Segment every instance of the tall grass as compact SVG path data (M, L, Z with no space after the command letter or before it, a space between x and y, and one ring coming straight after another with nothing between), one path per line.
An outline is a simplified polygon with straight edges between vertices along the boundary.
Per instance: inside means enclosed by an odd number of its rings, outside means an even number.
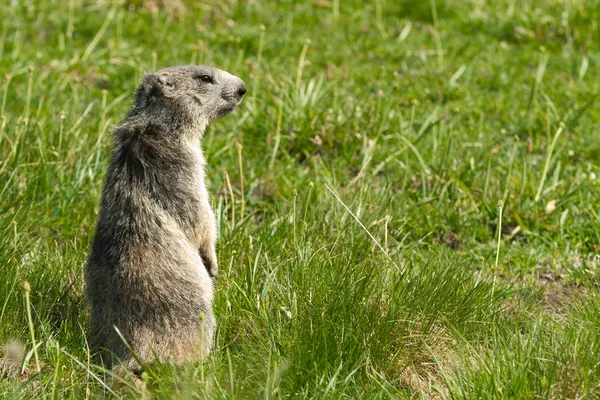
M593 2L458 2L454 1L298 2L177 2L185 8L161 8L162 2L71 0L65 3L42 0L1 4L0 46L0 274L0 343L17 339L27 346L20 377L0 377L1 398L389 398L592 398L600 396L598 361L600 298L598 291L599 155L597 96L600 87L598 29ZM110 130L128 112L132 93L144 71L186 63L211 63L242 77L251 89L240 110L209 128L202 142L208 159L207 176L219 230L218 255L220 270L215 303L218 326L215 349L205 363L181 366L150 364L138 380L95 366L85 335L89 322L81 272L88 253L110 149Z

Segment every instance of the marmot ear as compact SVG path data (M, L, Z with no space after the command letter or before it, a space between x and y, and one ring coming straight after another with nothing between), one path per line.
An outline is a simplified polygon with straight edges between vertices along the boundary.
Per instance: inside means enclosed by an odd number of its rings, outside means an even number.
M172 78L169 74L165 73L160 73L162 74L156 74L157 80L161 87L163 95L168 98L171 95L172 91L175 87L175 85Z
M153 73L145 73L142 82L142 86L145 90L148 95L153 94L159 94L153 92L162 92L162 87L164 86L165 78L160 75Z
M136 94L138 104L143 106L155 102L157 99L166 95L167 90L170 86L166 75L153 73L145 73L143 77L141 85Z

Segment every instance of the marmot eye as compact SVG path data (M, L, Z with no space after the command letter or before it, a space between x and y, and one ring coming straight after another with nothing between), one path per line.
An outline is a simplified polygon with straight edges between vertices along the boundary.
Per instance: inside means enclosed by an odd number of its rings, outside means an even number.
M209 83L213 83L213 80L211 76L207 75L201 75L198 77L202 82Z

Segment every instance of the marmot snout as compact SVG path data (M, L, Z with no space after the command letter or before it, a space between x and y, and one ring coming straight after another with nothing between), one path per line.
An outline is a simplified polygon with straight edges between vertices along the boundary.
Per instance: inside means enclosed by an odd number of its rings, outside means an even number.
M218 272L215 250L216 236L215 220L204 181L205 160L199 143L207 124L228 114L242 101L247 86L241 79L226 72L209 66L185 66L165 69L156 73L146 74L136 93L133 107L123 122L115 128L113 151L103 193L97 227L85 273L87 297L91 308L91 324L90 341L106 366L114 366L118 361L132 369L139 368L127 345L143 363L153 361L156 355L161 361L170 360L179 363L201 359L210 352L216 323L212 310L213 284Z

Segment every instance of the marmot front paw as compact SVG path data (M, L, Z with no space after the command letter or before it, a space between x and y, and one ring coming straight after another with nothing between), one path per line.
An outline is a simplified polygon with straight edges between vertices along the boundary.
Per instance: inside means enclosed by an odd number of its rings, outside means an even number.
M213 251L207 254L206 254L201 251L200 250L200 254L205 267L210 277L212 278L213 282L216 282L218 275L218 267L216 255Z

